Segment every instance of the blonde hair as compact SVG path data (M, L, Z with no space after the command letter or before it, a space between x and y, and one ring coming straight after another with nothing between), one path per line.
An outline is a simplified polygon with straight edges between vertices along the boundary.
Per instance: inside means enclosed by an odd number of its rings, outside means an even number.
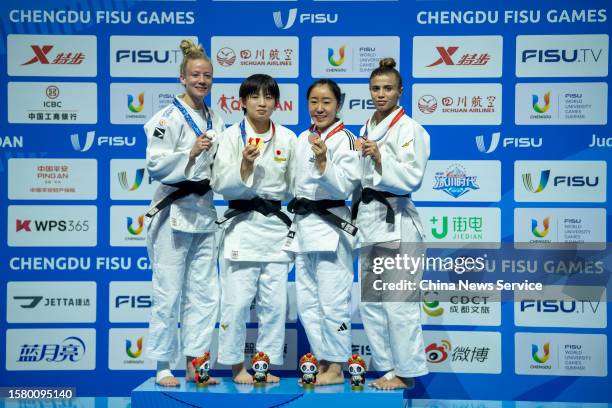
M379 61L379 67L373 70L370 76L370 81L375 77L380 75L391 74L395 75L397 79L398 83L398 87L401 88L402 86L402 79L399 71L395 68L397 64L394 58L384 58Z
M180 47L183 55L183 59L180 66L180 74L185 76L185 71L188 61L193 60L199 59L203 59L210 63L210 60L206 52L201 44L195 44L192 40L181 40Z

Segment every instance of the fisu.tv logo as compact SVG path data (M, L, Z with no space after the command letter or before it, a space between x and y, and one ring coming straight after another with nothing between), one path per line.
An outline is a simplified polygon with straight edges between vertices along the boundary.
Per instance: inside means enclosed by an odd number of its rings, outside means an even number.
M273 12L273 19L276 27L285 30L290 29L295 23L299 15L299 24L334 24L338 22L338 13L329 14L331 13L298 13L297 8L291 8L288 13L286 23L283 24L282 13L280 10Z
M136 137L120 136L100 136L96 137L95 131L88 131L83 140L78 133L72 134L70 136L72 146L75 151L86 152L91 149L95 141L97 146L127 147L136 146Z

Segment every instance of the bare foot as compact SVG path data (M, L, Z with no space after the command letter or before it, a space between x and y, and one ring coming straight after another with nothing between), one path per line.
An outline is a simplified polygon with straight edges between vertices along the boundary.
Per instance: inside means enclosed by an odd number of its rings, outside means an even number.
M266 382L267 383L278 383L280 380L281 379L277 376L270 374L272 373L267 373Z
M319 360L318 375L320 375L326 372L329 368L330 364L329 362L325 360L321 360L320 362Z
M380 387L388 381L384 376L382 376L376 380L369 383L369 386L372 387L376 388L381 389Z
M319 375L317 375L317 379L315 385L319 385L340 384L344 382L344 377L341 364L331 362L326 371Z
M180 385L180 383L178 379L172 375L171 374L168 376L166 376L159 379L156 379L156 383L159 385L167 387L176 387Z
M185 378L186 382L194 382L195 380L195 368L192 363L192 361L196 358L192 357L186 357L186 373Z
M252 384L253 380L252 376L248 373L243 363L232 365L232 373L233 381L238 384Z
M213 385L219 384L220 383L218 379L213 377L210 377L206 382L205 380L204 384Z
M410 388L414 386L414 378L405 378L397 376L389 380L385 379L382 383L377 380L377 384L375 387L382 390L392 390Z

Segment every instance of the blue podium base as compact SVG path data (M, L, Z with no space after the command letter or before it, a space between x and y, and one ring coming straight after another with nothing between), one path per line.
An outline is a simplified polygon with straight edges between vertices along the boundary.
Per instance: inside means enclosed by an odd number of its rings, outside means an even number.
M220 378L221 384L199 387L193 382L186 383L182 377L180 387L162 387L156 384L154 378L150 378L131 392L132 408L209 407L273 407L281 406L317 408L350 406L351 408L360 407L370 408L380 406L387 408L396 407L404 407L403 390L391 391L377 390L366 386L362 391L353 391L347 380L344 384L320 386L313 389L305 389L298 385L298 378L283 378L279 383L260 386L236 384L229 378Z

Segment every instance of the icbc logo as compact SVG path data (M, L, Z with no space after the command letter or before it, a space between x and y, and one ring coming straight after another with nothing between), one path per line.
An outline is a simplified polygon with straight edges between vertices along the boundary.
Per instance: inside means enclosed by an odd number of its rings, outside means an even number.
M46 88L46 94L49 99L56 99L58 96L59 98L59 89L57 86L51 85Z

